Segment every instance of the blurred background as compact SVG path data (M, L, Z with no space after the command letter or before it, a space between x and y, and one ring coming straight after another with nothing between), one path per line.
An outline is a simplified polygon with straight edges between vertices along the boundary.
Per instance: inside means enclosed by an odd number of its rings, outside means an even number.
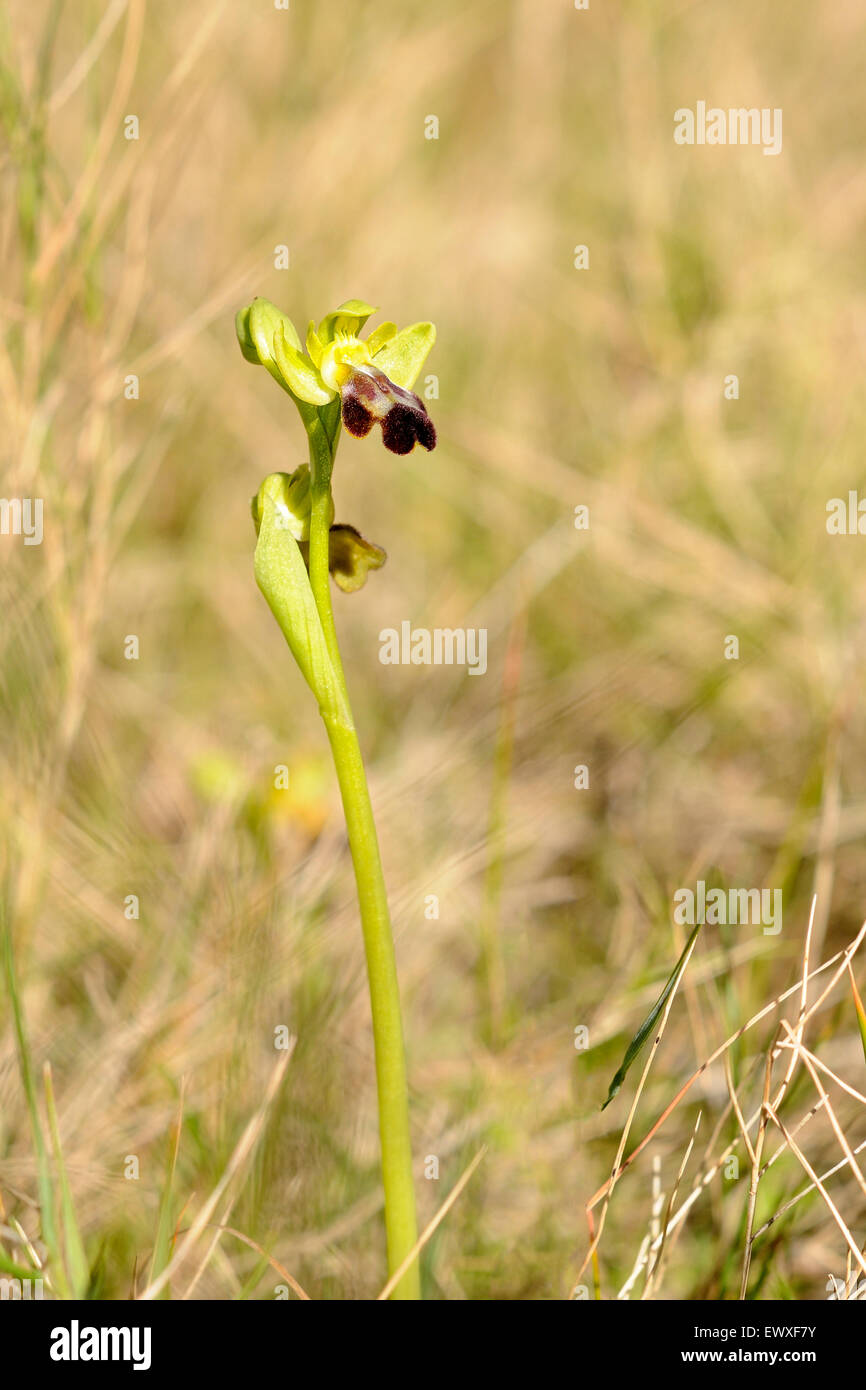
M372 1047L360 928L336 785L317 711L253 579L249 499L266 473L303 462L306 443L290 400L239 355L232 317L260 293L302 325L355 296L399 323L434 319L436 452L391 457L377 437L343 440L335 474L336 515L388 550L388 565L334 605L382 842L402 983L421 1221L429 1220L484 1143L488 1152L423 1255L429 1299L567 1298L588 1246L584 1204L608 1176L640 1068L601 1114L610 1077L685 944L670 908L677 887L707 883L784 889L783 931L707 928L699 940L638 1108L631 1148L711 1050L799 977L813 892L812 964L848 944L865 916L866 736L862 702L866 584L861 537L827 535L826 502L862 485L866 338L865 26L859 4L619 2L576 11L570 0L295 0L83 3L11 0L2 24L0 256L2 496L44 498L43 545L0 536L0 869L35 1068L52 1061L65 1159L98 1297L125 1298L144 1282L178 1114L182 1114L171 1219L183 1230L217 1184L275 1069L275 1028L298 1042L255 1149L220 1213L228 1232L215 1242L192 1296L273 1298L278 1260L314 1299L370 1298L385 1282ZM685 1193L738 1132L721 1063L707 1070L616 1188L599 1251L601 1296L617 1296L651 1222L653 1166L667 1201L700 1109L702 1125L681 1185ZM655 1298L737 1297L749 1172L740 1146L740 1174L709 1181L672 1242ZM754 1244L752 1296L824 1298L828 1273L845 1277L846 1242L814 1192ZM0 1056L0 1186L5 1230L39 1231L34 1156L6 996ZM784 149L676 146L672 113L697 104L783 108ZM379 631L412 626L487 628L488 672L380 664ZM844 979L813 1021L808 1043L856 1089L866 1078L850 987ZM773 1013L729 1052L744 1112L759 1103ZM804 1187L803 1168L786 1152L763 1180L758 1225ZM842 1156L820 1113L799 1136L819 1172ZM830 1191L863 1243L864 1194L842 1171ZM863 1141L862 1108L843 1093L838 1102L852 1145ZM793 1125L816 1099L807 1075L786 1100Z

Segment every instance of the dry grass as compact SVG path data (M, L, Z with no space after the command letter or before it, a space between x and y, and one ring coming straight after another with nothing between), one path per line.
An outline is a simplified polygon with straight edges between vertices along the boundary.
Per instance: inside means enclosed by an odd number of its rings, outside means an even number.
M702 1072L616 1183L596 1255L602 1296L738 1298L749 1248L748 1296L826 1298L828 1275L856 1281L864 1247L864 1060L847 973L805 1023L801 979L813 895L809 965L811 1010L865 916L864 540L826 535L825 502L861 484L866 330L863 30L856 0L771 6L625 2L578 13L565 1L294 0L288 16L262 5L126 0L91 7L11 0L2 41L0 190L2 495L44 498L44 545L0 536L0 862L35 1067L51 1061L64 1160L98 1296L145 1289L178 1116L179 1142L169 1204L173 1227L202 1231L173 1294L267 1297L289 1276L310 1298L374 1298L384 1283L370 1028L350 862L317 718L252 578L248 500L265 472L298 464L303 440L289 403L239 356L231 317L253 294L266 294L302 322L355 294L397 321L436 320L439 449L398 462L370 443L344 442L335 481L339 514L389 550L388 566L336 613L382 835L406 1013L416 1157L439 1156L439 1181L418 1180L423 1229L486 1143L488 1152L424 1247L429 1298L566 1298L588 1249L584 1206L609 1178L640 1068L601 1115L608 1080L685 943L670 914L674 889L697 881L784 889L783 932L708 928L700 936L637 1105L626 1157L704 1061L784 991L794 991ZM0 1223L7 1256L40 1255L36 1164L11 1025L0 1043ZM679 148L671 140L673 110L699 100L784 108L785 151ZM428 627L487 626L488 675L379 665L378 631L406 620ZM265 1116L278 1025L298 1040ZM257 1114L263 1127L242 1164L240 1145ZM278 763L291 767L290 793L271 790ZM275 244L289 244L291 270L273 270ZM590 271L572 269L575 244L590 246ZM575 505L590 505L590 531L573 530ZM590 765L590 790L573 789L575 764ZM740 375L740 400L722 398L730 372ZM424 141L427 114L439 115L440 140ZM140 377L140 400L123 399L127 375ZM127 635L139 636L140 660L124 660ZM141 139L122 138L131 112Z

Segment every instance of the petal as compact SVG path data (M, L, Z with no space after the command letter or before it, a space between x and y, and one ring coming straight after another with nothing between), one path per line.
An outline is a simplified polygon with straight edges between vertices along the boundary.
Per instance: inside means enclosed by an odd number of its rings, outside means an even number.
M329 536L329 569L338 586L345 592L355 592L365 584L368 572L382 567L387 559L386 552L380 547L365 540L355 528L345 523L331 526Z
M235 320L236 333L243 356L246 360L258 365L260 360L250 329L249 322L251 307L247 306L237 312Z
M315 323L311 320L308 326L306 340L307 352L317 369L321 367L322 360L324 351L324 347L316 332Z
M319 371L324 384L333 390L339 390L349 378L353 370L369 366L372 360L366 342L353 335L338 337L324 349Z
M420 322L404 328L375 354L375 365L398 386L409 388L413 386L430 351L435 343L436 328L431 322Z
M347 430L356 437L365 437L375 423L381 424L383 441L390 451L400 455L410 453L417 441L429 451L436 445L436 431L423 403L415 393L396 385L376 367L362 367L355 370L341 389L342 419Z
M260 362L267 367L275 362L275 354L274 345L278 330L282 328L289 343L299 350L301 346L300 339L291 320L271 302L263 298L256 298L249 309L248 322L249 337L254 345Z
M293 394L309 404L317 406L326 404L334 397L334 392L325 386L317 370L309 359L304 356L298 347L288 341L286 335L281 326L274 339L274 356L280 372Z
M376 312L376 308L359 299L351 299L346 301L335 310L326 315L321 322L318 329L318 335L324 345L331 343L339 330L356 336L370 316Z
M398 331L397 325L392 322L383 322L365 340L367 348L371 356L375 355L388 342L395 337Z
M358 438L364 438L371 430L376 419L365 402L353 394L346 392L342 398L342 420L345 427L352 436Z
M425 410L420 411L404 405L396 405L382 422L383 443L388 450L398 455L404 455L411 452L416 442L420 443L428 452L436 446L436 429Z

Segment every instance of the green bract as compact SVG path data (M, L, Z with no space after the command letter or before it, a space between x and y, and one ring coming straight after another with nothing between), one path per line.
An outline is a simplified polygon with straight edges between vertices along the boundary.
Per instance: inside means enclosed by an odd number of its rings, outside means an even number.
M303 676L323 706L339 708L341 695L338 677L333 668L301 549L285 519L291 515L291 478L283 472L266 477L252 506L258 537L255 554L255 578L280 626Z
M311 475L309 465L303 463L292 474L280 473L269 475L250 504L257 536L260 535L263 516L270 509L273 530L287 533L298 543L304 563L309 567L309 545L311 506ZM380 569L388 558L384 549L365 539L355 527L345 523L333 525L334 508L331 501L329 535L329 571L343 592L354 592L363 587L370 569Z
M263 483L257 495L251 500L251 508L257 536L259 534L266 495L270 496L274 505L276 526L287 531L299 542L308 540L311 508L309 465L303 464L293 474L279 473L270 475Z

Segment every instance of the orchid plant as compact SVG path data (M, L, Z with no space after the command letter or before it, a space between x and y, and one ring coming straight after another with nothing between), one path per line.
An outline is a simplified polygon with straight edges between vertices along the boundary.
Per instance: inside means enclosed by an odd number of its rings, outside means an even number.
M291 320L268 300L258 298L236 315L236 330L242 353L249 362L264 366L296 404L309 442L309 460L292 471L268 474L251 504L256 531L255 576L302 674L316 698L332 750L343 805L358 894L372 1011L389 1273L393 1299L420 1298L415 1201L411 1153L405 1054L393 939L373 811L341 659L331 601L330 578L345 592L357 591L386 560L385 551L350 525L334 523L332 475L341 428L362 439L378 425L385 448L403 456L418 444L431 451L437 434L423 403L412 389L435 339L435 327L426 321L401 329L386 321L364 339L359 335L375 308L359 300L348 300L307 330L305 349Z

